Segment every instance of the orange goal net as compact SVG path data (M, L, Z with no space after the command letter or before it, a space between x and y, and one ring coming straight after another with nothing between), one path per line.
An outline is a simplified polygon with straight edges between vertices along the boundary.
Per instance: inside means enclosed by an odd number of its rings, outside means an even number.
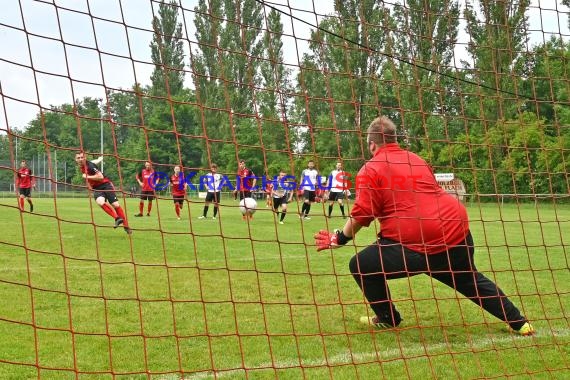
M518 0L341 0L97 0L3 0L0 17L0 336L0 379L41 379L374 378L570 378L570 178L570 1ZM467 298L425 275L390 280L390 294L404 321L394 329L378 329L359 320L373 312L349 270L350 259L376 239L383 227L377 220L341 249L316 252L314 234L343 227L358 195L354 183L332 198L326 187L340 169L353 178L369 157L366 131L372 120L382 114L396 123L399 145L428 161L440 185L468 208L478 270L498 285L535 327L533 336L520 336ZM314 202L304 203L307 189L279 187L267 180L283 175L293 183L314 168L319 174ZM289 201L274 208L276 199L282 196Z

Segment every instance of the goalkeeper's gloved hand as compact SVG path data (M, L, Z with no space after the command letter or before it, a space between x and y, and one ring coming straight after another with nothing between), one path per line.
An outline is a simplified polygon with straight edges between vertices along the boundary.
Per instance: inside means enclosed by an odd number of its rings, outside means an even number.
M333 233L325 230L321 230L316 234L314 236L315 240L315 244L317 247L317 251L321 251L327 249L334 249L346 244L351 238L346 237L343 232L337 229Z

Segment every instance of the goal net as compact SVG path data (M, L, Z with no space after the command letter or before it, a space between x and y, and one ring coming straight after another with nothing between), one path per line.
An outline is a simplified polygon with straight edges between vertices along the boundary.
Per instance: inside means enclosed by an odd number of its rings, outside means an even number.
M3 0L0 15L0 175L0 378L108 379L115 378L199 379L204 378L561 378L570 373L569 179L570 165L570 28L568 1L518 0L399 0L387 1L215 0L131 1ZM360 323L360 317L373 315L369 305L350 273L349 260L376 238L382 226L376 221L340 250L316 252L314 233L342 227L356 202L354 185L337 201L326 191L326 179L339 167L353 177L370 156L365 131L378 115L388 116L398 126L399 145L423 157L432 167L440 185L468 207L477 268L500 287L535 327L534 336L520 336L468 299L425 275L390 280L391 297L404 319L397 329L379 330ZM309 211L297 185L283 190L290 202L274 211L268 179L283 174L294 183L313 163L321 179ZM112 182L117 199L90 187L101 172ZM241 215L240 196L255 199L254 213ZM242 180L238 173L257 177L255 183ZM254 188L245 195L244 184Z

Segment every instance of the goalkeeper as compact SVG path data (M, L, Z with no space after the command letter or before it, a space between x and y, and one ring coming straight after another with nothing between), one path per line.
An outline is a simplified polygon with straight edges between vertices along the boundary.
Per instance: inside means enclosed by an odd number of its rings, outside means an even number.
M429 166L421 157L398 147L395 124L386 117L379 117L372 122L367 131L367 144L372 157L360 170L356 178L356 199L351 214L342 231L330 232L321 230L314 236L318 251L343 246L363 227L378 219L381 225L381 231L376 242L365 248L351 259L349 266L352 274L370 304L375 315L361 318L361 322L379 328L397 327L402 319L391 300L387 280L406 277L424 273L456 290L494 316L507 323L514 332L524 336L534 334L534 328L498 287L476 269L474 262L474 244L469 228L467 212L462 203L439 187Z

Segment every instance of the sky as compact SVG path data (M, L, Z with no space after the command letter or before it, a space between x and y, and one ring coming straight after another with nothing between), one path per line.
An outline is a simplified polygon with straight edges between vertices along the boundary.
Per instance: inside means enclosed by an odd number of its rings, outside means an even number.
M22 129L39 113L39 106L46 108L86 97L103 98L105 88L131 88L134 83L149 84L153 67L151 63L149 45L152 38L150 27L153 14L157 14L158 1L148 0L2 0L0 18L0 133L7 131L7 127ZM286 65L298 66L304 52L308 50L311 25L317 25L324 15L334 12L334 0L269 0L265 2L283 11L282 20L284 27L284 58ZM532 0L529 15L531 38L528 48L547 40L553 35L569 39L568 22L568 8L559 4L561 0ZM198 0L177 0L184 10L181 15L187 58L190 50L196 50L193 10ZM467 37L464 27L460 26L459 43L455 50L457 66L460 59L468 59L464 47ZM189 74L185 85L192 87ZM287 14L304 21L295 20ZM267 14L271 8L265 7Z

